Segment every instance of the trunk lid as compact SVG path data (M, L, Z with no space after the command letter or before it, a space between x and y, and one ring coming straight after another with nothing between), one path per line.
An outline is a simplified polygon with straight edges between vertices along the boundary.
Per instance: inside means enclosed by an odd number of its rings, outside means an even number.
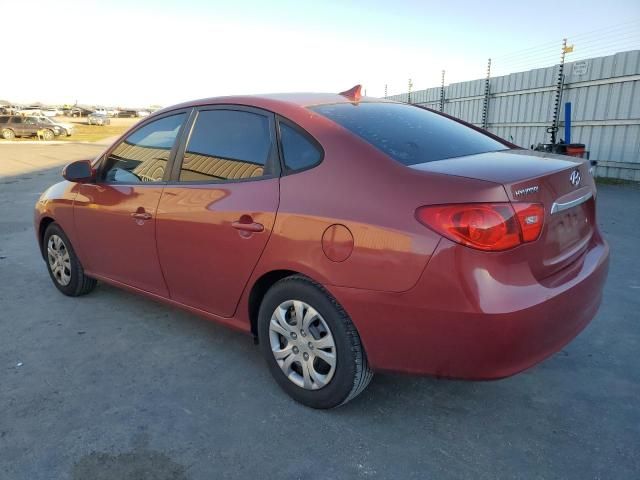
M585 252L593 234L595 223L595 184L589 170L587 162L575 158L525 150L505 150L417 164L410 167L418 170L478 179L502 184L511 202L540 203L544 204L545 218L543 229L538 240L516 247L524 251L533 273L539 279L550 276L571 264Z

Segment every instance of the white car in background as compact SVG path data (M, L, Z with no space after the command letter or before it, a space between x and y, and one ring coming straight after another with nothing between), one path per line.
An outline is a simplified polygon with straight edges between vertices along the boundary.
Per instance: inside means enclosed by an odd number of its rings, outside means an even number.
M48 117L53 117L58 116L63 114L64 113L60 110L56 108L49 108L41 110L43 116Z
M32 107L28 107L22 109L17 112L18 115L27 116L36 116L40 117L43 116L42 110L39 108Z
M43 123L50 124L54 126L58 126L60 129L61 135L71 136L74 132L74 128L73 124L58 122L49 117L45 116L41 116L36 118Z
M150 112L145 110L140 110L136 112L136 115L139 117L146 117L150 115Z

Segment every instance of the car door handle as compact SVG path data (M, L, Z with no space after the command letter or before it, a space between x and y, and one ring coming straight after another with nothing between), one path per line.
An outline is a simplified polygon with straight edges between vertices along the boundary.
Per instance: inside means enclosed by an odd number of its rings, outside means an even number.
M131 215L134 219L139 220L149 220L153 217L152 216L150 213L144 212L134 212L136 213L131 213Z
M264 231L264 227L262 224L254 222L249 222L235 221L231 224L233 228L241 231L250 232L260 232Z

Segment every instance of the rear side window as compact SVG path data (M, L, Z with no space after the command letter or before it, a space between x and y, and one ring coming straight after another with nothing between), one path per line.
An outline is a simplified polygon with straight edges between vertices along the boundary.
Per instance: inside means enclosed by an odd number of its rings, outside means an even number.
M259 177L269 173L265 171L272 147L269 120L266 116L250 112L229 110L210 110L199 112L189 138L180 171L180 181L233 181Z
M0 123L8 123L10 117L8 116L0 116Z
M322 153L310 139L296 129L282 122L280 124L280 134L282 150L285 166L290 170L299 170L311 167L320 162L322 157Z
M486 135L450 119L421 108L405 104L381 103L345 103L310 107L310 109L326 117L360 137L400 163L410 165L456 157L508 149L508 147Z
M16 116L11 118L11 123L15 124L19 124L23 123L23 118L18 116Z

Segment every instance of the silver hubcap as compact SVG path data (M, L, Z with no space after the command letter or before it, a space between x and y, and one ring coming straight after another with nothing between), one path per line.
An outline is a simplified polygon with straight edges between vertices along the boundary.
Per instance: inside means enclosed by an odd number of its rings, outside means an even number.
M69 284L71 280L71 266L69 253L62 239L56 235L50 235L47 246L47 253L49 266L55 279L60 285L65 286Z
M327 324L320 314L312 307L304 302L297 300L289 300L280 304L272 314L269 327L269 336L272 352L279 366L290 381L302 388L309 390L317 390L328 384L334 375L336 367L336 348L332 334Z

